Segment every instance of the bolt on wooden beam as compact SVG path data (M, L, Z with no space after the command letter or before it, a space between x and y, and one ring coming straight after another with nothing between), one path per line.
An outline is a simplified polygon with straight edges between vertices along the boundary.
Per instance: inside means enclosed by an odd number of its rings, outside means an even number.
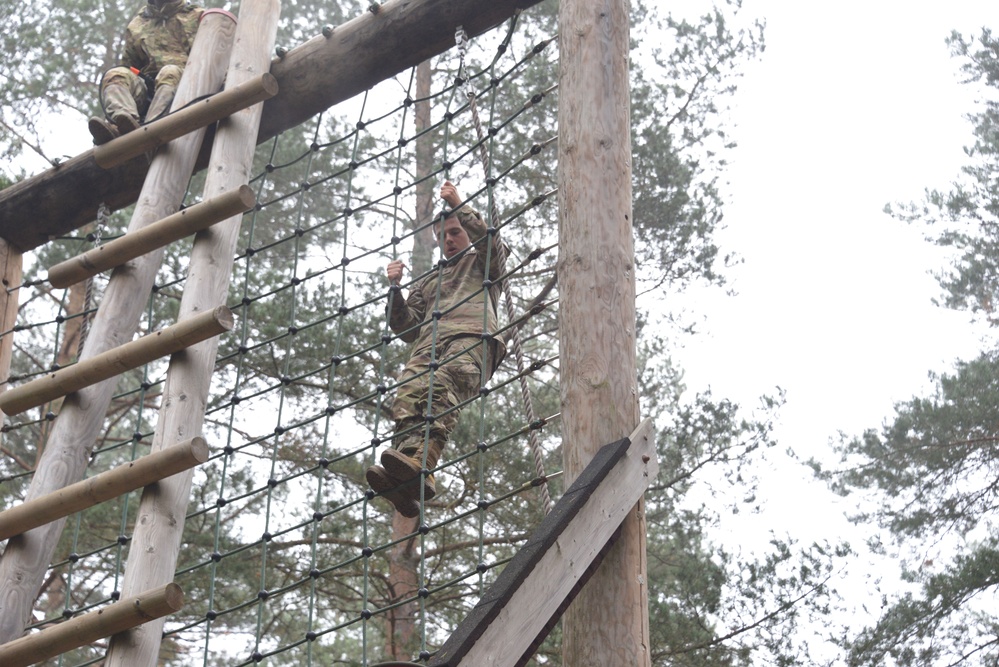
M184 602L184 592L178 584L172 582L129 599L122 600L75 618L56 624L38 632L21 637L0 646L0 665L7 667L25 667L54 657L180 610Z
M25 384L8 390L0 395L0 411L8 415L16 414L138 367L161 357L177 352L197 343L230 330L234 323L234 316L226 306L219 306L213 309L188 318L157 332L145 336Z
M170 215L139 230L125 235L50 268L47 277L50 284L57 288L65 288L185 237L198 232L214 224L251 209L257 204L252 189L246 184L238 188Z
M209 450L203 437L196 437L170 447L150 454L66 487L57 491L10 508L0 513L0 540L4 540L50 522L143 487L175 474L192 468L208 460Z
M106 169L114 167L156 148L190 132L208 125L276 95L278 91L277 79L268 72L258 77L204 99L193 101L190 105L93 149L93 157L99 166Z

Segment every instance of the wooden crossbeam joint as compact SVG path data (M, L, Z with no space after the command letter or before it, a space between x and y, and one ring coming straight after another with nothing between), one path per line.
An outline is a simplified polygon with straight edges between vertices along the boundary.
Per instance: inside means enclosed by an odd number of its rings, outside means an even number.
M101 167L107 169L117 166L188 133L218 121L252 105L274 97L278 92L278 80L268 72L258 77L186 106L134 131L92 149L94 160Z
M102 608L62 622L35 633L24 636L0 646L0 665L7 667L26 667L137 626L149 621L175 612L183 608L184 594L180 586L172 582L161 587L131 598L119 601Z
M180 472L194 467L208 460L209 449L203 437L197 437L152 453L49 494L33 499L0 512L0 540L4 540L55 520L133 491Z
M251 188L246 184L236 189L184 209L144 227L56 265L49 269L47 279L54 288L65 288L102 272L116 267L154 250L207 228L212 225L249 210L255 206L256 199Z
M113 377L164 356L172 354L231 329L234 323L233 313L226 306L219 306L212 310L203 312L178 322L171 326L74 364L0 394L0 411L8 415L16 414Z

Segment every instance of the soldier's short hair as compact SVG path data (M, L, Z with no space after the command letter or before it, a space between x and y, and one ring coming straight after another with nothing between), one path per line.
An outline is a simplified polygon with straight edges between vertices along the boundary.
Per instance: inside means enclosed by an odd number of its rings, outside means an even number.
M469 220L477 217L475 212L471 207L466 204L457 209L443 208L434 218L433 228L436 234L442 223L451 218L457 218L463 227L467 227L465 223Z

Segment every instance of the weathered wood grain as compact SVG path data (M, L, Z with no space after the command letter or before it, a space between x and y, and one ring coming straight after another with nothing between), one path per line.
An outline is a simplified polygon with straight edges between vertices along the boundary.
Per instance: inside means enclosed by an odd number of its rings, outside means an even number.
M607 550L607 545L658 472L652 423L647 418L629 438L603 446L486 592L476 607L459 626L430 662L429 667L511 667L526 664L574 596L580 591Z
M639 420L637 389L635 286L632 217L629 70L629 4L627 0L562 0L559 6L559 210L560 368L565 470L568 482L575 478L602 444L633 430ZM650 665L644 515L640 502L623 526L621 538L563 618L563 663L575 667L618 665L641 667Z
M139 506L122 585L123 596L171 581L175 573L192 485L193 471L187 471L145 488ZM217 339L210 339L171 359L151 450L165 450L202 431L217 351ZM180 306L180 318L190 315L227 298L242 216L238 214L196 235ZM248 183L262 109L259 103L232 115L217 131L202 198L209 199ZM226 78L227 88L260 76L270 64L280 11L280 0L243 0L240 4L240 16ZM105 667L156 667L162 638L163 621L159 619L113 638Z
M0 665L7 667L26 667L46 660L76 648L84 646L177 611L183 607L184 597L182 589L176 583L170 583L159 588L128 599L121 600L105 607L57 624L39 632L25 636L0 646Z
M109 379L228 331L232 328L234 321L232 312L226 306L217 306L209 310L187 317L171 326L87 358L71 366L58 370L20 386L9 389L0 396L0 410L9 415L16 414Z
M251 188L244 184L228 192L184 209L132 233L127 234L52 267L48 271L47 279L53 287L64 288L104 271L114 268L147 253L165 246L237 214L250 210L255 204L256 200Z
M169 449L152 453L49 494L7 509L0 513L0 541L49 522L104 502L205 462L208 458L208 446L203 438L196 437Z

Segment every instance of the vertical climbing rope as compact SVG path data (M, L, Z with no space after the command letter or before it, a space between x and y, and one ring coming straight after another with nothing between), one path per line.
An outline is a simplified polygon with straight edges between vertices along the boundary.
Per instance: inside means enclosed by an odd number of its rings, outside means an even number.
M94 300L94 277L88 277L85 282L85 295L83 307L83 314L81 319L77 349L77 356L81 356L93 316ZM105 203L101 202L98 208L94 236L94 247L100 247L102 235L108 224L110 212Z
M456 31L455 37L460 56L459 74L470 108L479 144L479 155L485 177L489 179L490 159L485 140L486 136L477 109L475 92L470 88L465 72L465 59L468 46L468 39L463 27L459 26ZM534 423L537 419L525 371L527 367L525 360L519 327L513 327L510 339L516 360L523 405L529 423ZM528 437L538 479L545 480L539 487L542 499L545 514L551 513L552 503L543 462L543 452L537 430L529 430ZM509 321L513 322L516 318L509 282L504 280L502 286L506 313ZM500 219L498 209L494 198L490 197L490 225L497 228Z

